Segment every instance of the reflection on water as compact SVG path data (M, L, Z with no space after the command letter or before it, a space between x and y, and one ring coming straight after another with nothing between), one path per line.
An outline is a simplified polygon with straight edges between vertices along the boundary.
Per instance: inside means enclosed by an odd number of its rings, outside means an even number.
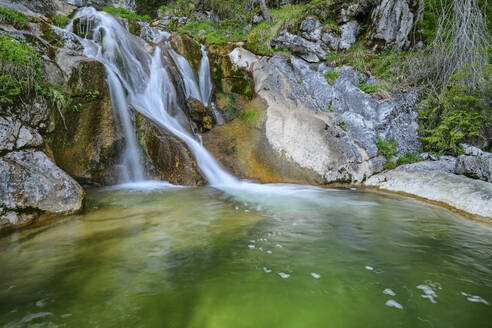
M84 215L64 218L0 238L0 326L9 327L363 327L369 326L388 327L489 327L492 310L492 226L483 223L470 221L451 212L407 198L352 190L332 190L310 187L282 185L248 186L246 181L240 188L220 187L224 192L211 188L186 188L163 184L129 185L90 191Z

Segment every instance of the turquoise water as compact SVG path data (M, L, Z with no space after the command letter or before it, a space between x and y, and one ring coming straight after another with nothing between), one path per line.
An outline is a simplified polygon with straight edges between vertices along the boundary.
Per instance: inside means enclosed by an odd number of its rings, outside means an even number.
M239 191L226 194L211 188L162 188L136 191L127 189L97 189L89 191L86 209L82 215L63 218L0 238L0 326L5 327L490 327L492 316L492 226L469 220L449 211L408 198L357 190L332 190L316 188L279 186L279 194L268 189L257 195Z

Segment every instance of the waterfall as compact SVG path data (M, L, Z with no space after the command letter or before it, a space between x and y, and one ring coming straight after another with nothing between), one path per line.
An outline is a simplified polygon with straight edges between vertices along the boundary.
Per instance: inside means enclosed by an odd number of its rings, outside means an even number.
M193 153L201 171L212 185L232 185L238 182L236 178L224 171L206 149L179 122L170 112L177 110L182 111L178 104L177 93L171 77L169 66L174 64L184 83L186 96L198 99L208 104L211 92L210 72L200 73L204 82L198 85L193 71L186 59L175 52L167 41L163 41L148 52L140 40L132 35L112 16L103 12L98 12L94 8L88 7L79 10L66 29L70 31L73 29L73 20L77 18L84 18L91 21L93 28L93 40L78 38L84 48L84 54L103 63L106 70L114 113L121 126L126 138L126 148L123 162L128 172L128 178L134 181L144 178L142 163L138 162L141 157L136 138L136 133L131 120L131 107L165 128L184 142ZM202 72L209 66L208 59L202 58ZM206 57L206 52L202 48L202 52Z
M201 46L202 57L199 69L199 74L198 72L201 98L203 104L208 107L210 104L210 99L212 92L213 87L210 75L210 66L208 56L204 45Z

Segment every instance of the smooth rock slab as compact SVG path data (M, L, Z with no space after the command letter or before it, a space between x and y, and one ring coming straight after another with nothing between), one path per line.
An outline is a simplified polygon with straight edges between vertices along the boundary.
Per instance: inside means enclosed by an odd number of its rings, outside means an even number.
M371 177L365 181L364 185L375 187L382 190L397 192L402 192L429 200L443 203L455 208L477 216L492 219L492 183L477 180L439 170L429 170L416 168L415 164L423 165L420 163L399 166L396 170L386 171Z
M8 211L37 210L43 212L54 214L71 214L81 210L84 191L80 185L52 162L43 152L29 150L9 153L0 159L0 207Z

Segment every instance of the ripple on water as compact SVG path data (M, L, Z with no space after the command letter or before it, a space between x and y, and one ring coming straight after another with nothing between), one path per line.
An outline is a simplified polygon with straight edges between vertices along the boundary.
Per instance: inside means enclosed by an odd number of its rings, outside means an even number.
M281 278L286 279L290 277L290 274L285 273L283 272L279 272L278 274Z
M403 306L394 300L392 299L389 300L384 304L389 307L393 307L398 309L403 310Z

